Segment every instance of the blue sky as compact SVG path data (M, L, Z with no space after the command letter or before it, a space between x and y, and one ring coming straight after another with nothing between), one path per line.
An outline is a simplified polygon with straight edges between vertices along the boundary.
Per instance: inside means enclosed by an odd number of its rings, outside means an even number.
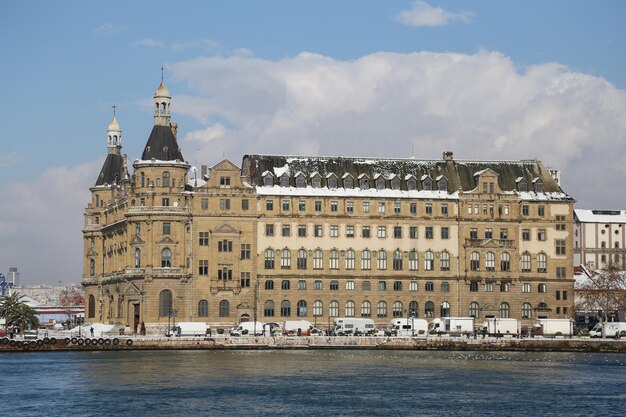
M5 93L0 109L4 127L0 143L0 235L0 272L17 265L25 282L79 282L82 258L82 212L106 152L106 129L115 103L123 135L123 151L131 159L138 158L152 127L151 99L164 67L164 78L173 96L173 119L179 123L179 141L184 155L192 165L213 164L226 157L238 165L246 152L405 157L439 158L443 150L455 151L455 158L524 159L536 157L562 171L564 189L578 201L577 208L626 208L624 177L626 173L626 54L623 49L625 1L511 1L359 1L170 2L160 1L55 2L41 1L8 2L0 16L0 35L4 41L0 61L0 86ZM33 252L42 255L42 263L32 265ZM60 242L48 238L61 234Z

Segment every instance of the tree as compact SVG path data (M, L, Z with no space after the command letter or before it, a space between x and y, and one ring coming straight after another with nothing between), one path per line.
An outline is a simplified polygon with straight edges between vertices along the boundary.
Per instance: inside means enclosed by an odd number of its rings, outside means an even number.
M16 292L10 295L0 297L0 316L6 319L7 325L18 325L21 331L29 327L32 328L39 328L40 323L35 311L23 301L23 296Z
M84 306L84 294L75 287L65 287L61 292L59 298L59 304L63 309L68 316L71 321L75 308L80 306Z
M576 306L577 310L595 311L601 311L604 313L602 319L603 324L602 331L602 337L606 337L604 323L608 322L609 315L626 310L626 271L621 270L615 266L610 266L602 270L595 270L585 279L577 281L575 288L577 295Z

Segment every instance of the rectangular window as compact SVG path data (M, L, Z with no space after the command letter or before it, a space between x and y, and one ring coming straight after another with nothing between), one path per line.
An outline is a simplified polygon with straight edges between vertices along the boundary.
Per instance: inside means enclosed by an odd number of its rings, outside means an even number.
M485 292L493 292L494 290L494 286L493 282L486 282L485 285Z
M298 237L306 237L307 235L307 226L305 225L298 225Z
M269 211L273 211L273 200L266 200L266 210Z
M290 200L286 199L284 200L282 200L282 210L285 211L289 211L290 209Z
M409 228L410 234L410 238L413 239L417 239L418 235L418 228L414 226L413 226Z
M321 212L322 210L322 201L320 200L316 200L314 203L315 211L317 212Z
M524 216L528 216L529 214L529 206L527 205L522 205L522 215Z
M482 208L482 213L483 215L487 215L487 205L483 205Z
M230 269L225 267L218 270L218 280L225 281L232 281L232 269Z
M504 208L504 213L505 215L509 215L509 205L505 205Z
M230 187L230 177L226 176L221 176L220 179L220 187Z
M522 240L525 241L530 241L530 229L523 229L522 232Z
M566 255L566 240L556 240L556 255Z
M249 288L250 286L250 272L241 272L240 282L240 286L243 288Z
M416 214L417 212L417 203L410 203L410 213L412 214Z
M274 225L272 224L266 224L265 227L265 235L268 236L274 236Z
M230 210L230 199L220 199L220 209L223 210Z
M241 259L243 260L247 259L251 259L251 245L249 244L241 244Z
M208 275L208 260L199 260L199 267L198 274L200 275L204 275L204 276Z
M394 205L394 213L396 214L400 214L401 212L401 203L399 202L395 202Z
M386 207L385 202L379 202L378 205L378 212L381 214L385 213Z
M346 281L346 285L345 286L346 290L351 291L355 290L355 282L351 280L347 280L349 281Z
M232 241L230 240L222 240L218 241L218 252L232 252Z
M365 291L370 291L371 289L371 285L370 281L363 281L362 284L362 290Z
M490 228L486 228L485 231L485 239L492 239L493 237L493 230Z
M386 227L384 226L378 226L378 238L386 238Z
M417 292L419 287L419 285L418 281L410 281L409 284L409 291L413 292Z
M247 199L242 199L241 202L241 206L243 211L247 211L249 208L249 200Z
M285 237L289 237L290 235L290 225L282 225L282 236Z
M362 205L362 209L363 213L369 213L370 209L370 207L369 202L363 202Z
M353 213L354 211L354 203L352 201L348 201L347 203L346 201L346 212L349 213Z
M330 228L330 237L338 237L338 225L331 225Z
M555 296L556 296L556 300L559 301L561 298L561 292L557 290Z
M425 230L425 238L428 239L433 239L433 227L426 227Z
M353 238L355 235L354 226L352 225L347 225L346 228L346 237L351 238Z
M448 205L444 203L441 206L441 213L443 216L447 216L448 214Z
M365 238L370 238L371 234L370 233L370 227L368 226L363 226L362 229L362 237Z
M538 232L537 237L539 241L545 241L546 239L546 230L544 229L538 229Z
M567 291L564 290L562 293L562 298L563 300L567 300Z
M523 283L522 288L522 292L525 293L530 293L531 291L531 284L529 283Z
M470 228L470 239L478 239L478 235L477 228Z
M201 201L201 209L206 210L208 209L208 198L202 198Z
M473 213L472 206L470 203L468 206L468 215L471 215Z
M566 268L564 267L557 267L556 270L556 274L557 278L566 278Z
M208 246L209 236L209 232L199 232L199 245L202 246Z
M303 212L306 211L306 201L304 200L300 200L299 203L299 211Z
M430 215L431 213L432 215L432 204L430 203L426 203L425 206L425 213Z
M164 207L168 207L169 205L169 198L162 198L162 206Z
M449 228L447 227L441 227L441 239L449 239Z
M543 205L539 205L541 206L538 206L538 216L540 217L544 217L545 215L545 207Z
M314 236L317 237L322 237L323 235L322 229L322 225L315 225L314 228Z
M398 239L402 238L402 227L400 226L394 226L394 238Z
M169 222L163 222L162 229L163 235L169 235L171 232L171 223Z
M331 207L331 212L337 212L338 210L338 202L336 201L331 201L330 205Z

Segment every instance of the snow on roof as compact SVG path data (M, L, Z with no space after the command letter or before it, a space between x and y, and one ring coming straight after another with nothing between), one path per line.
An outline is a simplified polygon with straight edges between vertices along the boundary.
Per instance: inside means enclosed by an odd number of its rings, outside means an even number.
M268 170L267 170L262 173L262 177L264 177L268 175L275 176Z
M333 177L333 176L336 177L336 175L335 174L331 172L332 173L328 173L325 178L328 178L326 179Z
M415 178L413 174L407 174L404 178L405 181L411 179L411 178Z
M369 178L369 176L367 174L363 173L361 174L356 178L360 179L367 178L365 177Z
M384 174L379 173L375 173L373 178L376 180L377 179L383 175ZM383 178L384 180L384 177Z
M347 172L340 178L344 179L348 177L353 177L352 174L351 174Z
M195 188L204 186L207 182L203 178L199 177L201 178L194 178L188 179L187 185L188 185Z
M483 169L474 173L474 176L479 176L488 171L488 169Z
M282 167L275 167L273 168L275 176L279 177L283 176L285 174L289 174L289 167L290 166L286 165Z
M445 180L445 176L444 175L440 175L436 177L436 181L440 181L443 177Z
M575 215L581 223L626 223L626 211L622 210L596 210L578 209L574 209Z
M310 178L319 177L321 177L321 175L316 171L310 174Z
M339 188L329 189L324 187L320 188L315 188L308 186L304 188L288 187L275 186L257 186L256 190L259 196L305 196L328 197L343 197L366 198L420 198L435 199L456 200L459 196L458 192L450 193L446 191L441 191L411 190L411 191L387 189L362 189L358 188L350 189Z

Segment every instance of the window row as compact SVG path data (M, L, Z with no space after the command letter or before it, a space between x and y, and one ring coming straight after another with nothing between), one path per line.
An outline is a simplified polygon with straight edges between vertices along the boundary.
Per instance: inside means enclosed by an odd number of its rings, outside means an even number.
M408 228L401 226L369 226L360 226L361 232L358 237L365 238L369 238L375 235L379 238L383 238L392 237L396 239L401 239L405 237L412 239L418 239L419 235L417 226L409 226ZM298 237L307 237L311 231L307 225L297 225L296 229L289 224L282 224L278 226L274 224L265 224L265 236L271 237L276 236L280 233L281 237L290 237L292 234ZM343 232L343 236L349 238L353 238L357 237L356 228L354 225L345 225ZM326 232L329 237L340 237L340 225L328 225ZM424 226L423 231L424 239L434 239L436 235L434 226ZM446 226L441 226L437 229L439 232L437 236L445 240L450 239L450 229ZM314 237L324 237L324 233L325 225L313 225L312 230Z
M355 280L345 280L341 286L339 280L331 280L327 283L329 291L339 291L341 287L348 291L353 291L357 289L357 285ZM413 280L409 282L407 288L402 281L397 280L392 282L389 288L395 291L400 291L407 290L411 292L415 292L419 291L419 281ZM278 289L278 284L271 279L266 279L264 285L264 289L268 291ZM292 290L291 279L284 279L280 281L280 290ZM372 287L371 281L367 280L359 281L361 291L371 291ZM376 282L376 289L379 291L387 291L388 288L387 281L381 280ZM296 285L295 289L300 290L307 290L308 285L306 280L296 280ZM324 281L320 280L313 280L313 289L317 291L324 290ZM435 291L435 283L427 280L424 284L424 291L431 292ZM439 288L441 292L450 292L450 285L448 281L444 281L439 284Z
M394 318L409 317L419 317L420 313L418 302L414 301L409 302L407 310L401 301L395 301L391 306L391 311L388 311L388 303L385 301L378 301L375 305L371 302L367 300L363 301L357 309L357 304L351 300L345 302L342 307L338 301L334 300L328 304L326 312L328 317L375 317L382 318L390 316ZM277 304L272 300L267 300L264 304L264 308L263 313L264 317L289 317L293 315L299 317L306 317L310 315L314 317L324 317L324 304L320 299L313 302L311 311L309 311L307 301L303 300L298 300L292 313L292 303L288 300L284 300ZM425 305L423 312L424 317L435 317L435 304L429 300ZM445 301L440 304L439 313L442 317L446 317L450 316L450 304Z
M384 250L374 251L362 250L357 261L357 254L354 250L350 249L343 254L343 268L347 270L355 270L358 263L361 270L371 270L373 262L377 270L388 270L388 253ZM390 263L393 270L400 270L419 271L419 253L414 249L405 255L402 251L396 250L391 255ZM292 268L292 250L286 249L277 252L270 248L264 252L264 269L276 269L276 256L280 257L280 269L288 269ZM324 259L324 253L320 248L312 253L312 269L323 269L325 264L330 269L336 270L340 268L340 250L333 249L328 252L327 264ZM309 265L309 254L307 250L301 249L297 251L296 262L297 269L307 269ZM423 268L426 272L435 270L435 253L429 250L423 253ZM438 254L440 271L450 271L450 255L448 251L443 251Z

